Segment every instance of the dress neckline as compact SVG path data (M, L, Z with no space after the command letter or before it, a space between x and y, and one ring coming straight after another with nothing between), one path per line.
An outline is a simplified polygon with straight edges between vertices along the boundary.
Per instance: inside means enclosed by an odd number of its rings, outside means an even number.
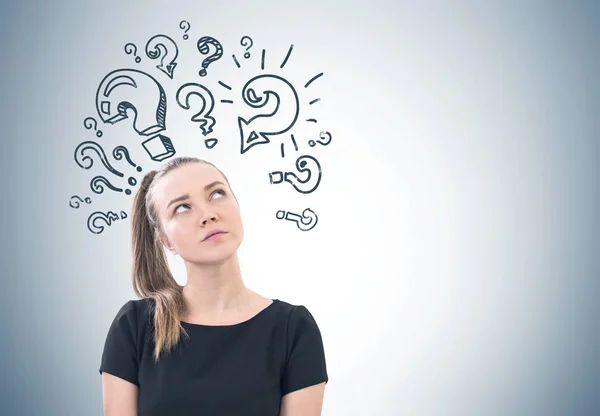
M272 301L271 303L256 314L248 319L244 321L238 323L227 325L214 325L198 324L181 321L180 322L184 327L188 327L192 328L196 327L201 328L232 328L242 326L256 319L261 315L262 315L268 310L273 307L273 306L279 299L271 299Z

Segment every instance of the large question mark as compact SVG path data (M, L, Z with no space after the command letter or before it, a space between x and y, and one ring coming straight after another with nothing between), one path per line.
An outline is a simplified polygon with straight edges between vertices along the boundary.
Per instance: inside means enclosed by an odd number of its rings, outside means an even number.
M242 46L247 46L246 49L246 53L244 53L244 57L247 59L250 58L251 54L250 56L249 49L253 46L253 42L252 39L248 36L243 36L240 42Z
M315 227L318 221L316 213L309 208L307 208L302 212L302 216L288 211L287 214L284 210L279 210L275 216L279 219L285 219L290 221L295 222L298 228L303 231L308 231Z
M96 137L101 137L103 135L102 131L97 129L97 121L92 117L87 117L84 121L84 127L89 130L93 128L96 133Z
M135 130L139 135L152 136L141 144L153 161L161 161L170 157L176 153L170 138L158 133L165 129L165 121L167 106L165 90L154 78L143 72L132 69L117 69L105 76L98 88L96 96L96 105L98 113L105 123L114 124L128 118L127 110L132 109L135 113L133 124Z
M316 142L313 139L309 140L309 143L310 147L315 147L317 142L318 143L324 146L327 146L331 141L332 136L331 135L329 132L321 132L320 135L321 140L326 138L324 136L328 137L327 138L325 142L318 141Z
M174 70L177 64L175 61L178 56L178 48L175 42L168 36L159 34L154 36L147 42L145 51L148 57L154 60L155 59L161 58L160 63L155 67L164 73L170 78L172 79ZM165 66L165 62L169 63Z
M185 40L187 40L189 36L187 34L191 26L190 23L184 20L182 20L179 25L180 29L184 29L184 33L183 38Z
M95 223L100 220L105 222L107 226L111 226L113 221L127 218L127 214L123 211L120 212L120 216L114 212L110 211L106 213L99 211L95 211L88 217L87 224L89 231L95 234L101 234L105 228L105 227L101 225L99 226Z
M190 98L195 95L201 98L203 103L200 111L191 118L192 121L200 123L200 127L204 136L205 136L211 133L216 122L214 118L210 116L214 106L214 98L211 92L207 88L200 84L194 83L186 83L179 88L176 94L176 99L179 105L184 109L189 110L191 107L190 102Z
M90 169L93 165L94 158L85 154L90 152L95 153L109 172L123 179L124 174L114 168L110 163L102 147L98 143L91 141L84 141L77 146L74 153L75 162L83 169ZM116 187L109 182L108 179L102 176L97 176L92 179L90 184L92 191L98 194L102 193L104 189L101 184L103 184L115 191L120 192L123 190ZM132 176L127 180L133 187L137 182ZM128 189L124 192L128 195L131 195L131 190Z
M264 108L263 113L256 115L248 120L238 116L238 123L241 139L241 153L243 154L255 145L269 143L269 136L281 134L292 128L298 118L299 110L299 100L295 88L286 80L280 76L269 74L254 76L243 86L242 96L246 104L254 108L266 107L271 102L271 112ZM275 121L271 118L275 113L279 114ZM260 95L256 96L258 91Z
M203 60L201 64L202 68L204 68L199 71L199 75L203 77L207 75L207 71L206 70L210 64L217 60L221 58L223 54L223 48L221 44L216 39L206 36L199 39L197 43L197 48L200 53L204 55L208 54L210 50L208 45L212 45L215 49L215 52Z
M289 183L299 192L305 194L311 193L319 186L322 176L321 167L317 159L309 155L305 155L299 157L296 161L296 169L300 172L305 172L306 179L299 179L294 172L288 172L276 171L269 173L270 183L273 184L278 184L284 182L284 181Z
M138 63L140 63L141 59L136 53L137 53L137 48L135 44L131 43L127 43L124 48L125 51L127 55L129 55L133 54L135 58L135 62Z

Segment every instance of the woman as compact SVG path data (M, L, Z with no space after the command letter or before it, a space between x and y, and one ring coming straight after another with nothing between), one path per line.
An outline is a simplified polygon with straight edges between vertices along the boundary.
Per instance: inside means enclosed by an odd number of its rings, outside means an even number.
M237 254L244 233L238 202L224 174L209 162L192 157L177 157L165 163L161 169L146 174L134 198L132 217L133 287L138 299L129 301L121 307L108 331L100 366L105 416L182 416L186 415L219 416L321 416L325 385L328 381L323 344L318 326L306 307L262 296L246 287L242 280ZM187 272L186 286L178 285L169 269L164 248L183 258Z

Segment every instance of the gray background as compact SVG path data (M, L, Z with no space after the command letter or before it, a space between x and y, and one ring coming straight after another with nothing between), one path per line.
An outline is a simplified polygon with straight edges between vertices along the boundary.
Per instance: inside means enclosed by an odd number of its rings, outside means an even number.
M246 34L254 38L255 58L262 46L281 61L291 43L295 45L287 73L300 86L315 74L325 72L302 103L318 96L323 99L313 114L335 137L329 147L302 150L318 155L323 167L323 184L310 198L299 197L291 188L269 186L264 175L273 168L293 170L293 160L280 158L277 145L240 155L234 126L223 109L219 145L208 155L188 114L168 113L171 135L180 152L213 159L229 176L242 204L246 236L240 257L246 284L268 296L307 306L318 320L324 338L331 380L326 391L323 415L600 415L599 232L599 140L600 8L597 2L295 2L97 2L2 2L0 29L2 44L2 231L2 334L0 412L4 415L101 415L101 387L98 367L106 332L118 308L131 297L128 222L124 220L93 236L84 224L91 210L128 210L131 198L118 193L92 194L89 189L90 174L74 164L73 151L79 142L96 138L81 122L95 112L94 93L102 77L116 67L136 67L122 49L126 42L140 44L156 33L170 34L182 47L173 87L193 78L200 61L193 55L194 39L208 34L219 39L228 52L213 68L218 77L240 86L252 71L238 71L228 57L244 53L238 40ZM106 144L129 144L133 159L149 168L128 120L113 126L101 126ZM308 205L319 214L319 226L306 234L274 218L276 209L301 210ZM94 203L74 211L67 204L71 194L90 195ZM179 20L191 22L190 40L183 48ZM298 137L315 133L299 125ZM173 260L179 279L184 269ZM138 68L153 68L146 58Z

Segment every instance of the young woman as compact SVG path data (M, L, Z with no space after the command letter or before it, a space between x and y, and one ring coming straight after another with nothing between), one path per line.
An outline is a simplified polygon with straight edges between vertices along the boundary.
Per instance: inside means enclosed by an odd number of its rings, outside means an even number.
M328 376L321 333L314 318L306 307L262 296L246 287L242 279L237 255L244 233L238 202L225 175L212 164L198 158L178 157L170 160L158 170L146 174L134 198L132 216L133 288L139 299L127 301L119 310L108 331L99 369L102 379L104 416L320 416ZM182 286L178 284L169 270L165 248L183 259L187 272L187 284Z

